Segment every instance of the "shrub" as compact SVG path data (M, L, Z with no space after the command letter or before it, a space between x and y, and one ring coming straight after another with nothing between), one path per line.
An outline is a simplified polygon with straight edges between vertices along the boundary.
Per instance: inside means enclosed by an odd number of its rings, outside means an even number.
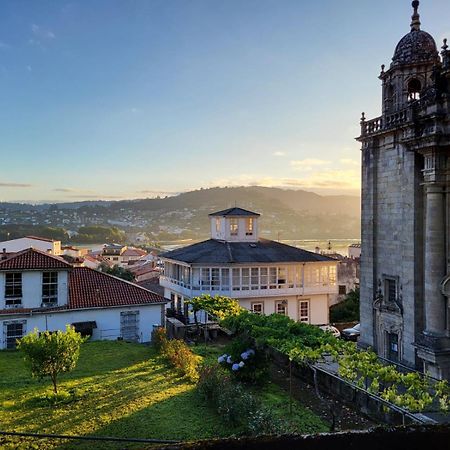
M184 341L176 339L172 340L166 340L168 339L162 341L161 352L162 356L166 358L179 372L189 380L194 382L198 380L198 365L201 359L201 358L193 353Z
M266 353L263 351L255 350L252 345L252 340L245 336L241 336L234 339L230 345L226 348L227 352L218 358L218 362L224 367L230 371L236 379L243 382L262 385L267 381L268 375L268 361Z
M341 302L335 305L330 308L330 320L332 323L341 322L351 322L360 320L360 298L359 289L357 288L354 290L350 291L345 299Z
M160 352L163 345L167 340L166 331L167 330L163 327L157 327L157 328L153 330L151 339L155 349L159 352Z
M261 434L275 434L287 429L283 421L276 418L270 410L265 408L261 408L259 403L251 393L240 383L234 381L229 372L217 364L205 364L200 368L199 381L197 387L198 391L215 409L220 416L228 423L235 426L241 426L245 433L254 435Z

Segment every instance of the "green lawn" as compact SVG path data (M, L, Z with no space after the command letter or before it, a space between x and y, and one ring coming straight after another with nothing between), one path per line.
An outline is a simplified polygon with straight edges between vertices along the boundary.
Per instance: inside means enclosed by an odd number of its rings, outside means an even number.
M233 435L233 431L196 395L195 386L182 379L157 355L151 347L123 342L90 342L83 345L77 368L72 373L60 377L60 390L76 390L80 399L67 405L51 406L41 398L51 391L50 381L31 379L20 353L6 351L0 352L0 430L67 434L190 440ZM293 420L298 423L299 432L325 431L328 427L310 412L297 403ZM271 384L260 394L265 403L278 409L281 414L288 403L287 394ZM114 446L98 443L81 443L73 444L64 443L60 448L129 448L122 444ZM198 353L205 358L215 358L220 349L198 347ZM39 441L36 449L52 448L50 441ZM0 439L0 448L4 448L5 442ZM28 442L23 448L31 448Z

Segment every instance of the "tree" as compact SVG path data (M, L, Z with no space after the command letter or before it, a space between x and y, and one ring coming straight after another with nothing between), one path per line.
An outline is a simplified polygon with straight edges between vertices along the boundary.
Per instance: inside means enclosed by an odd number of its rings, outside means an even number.
M18 341L18 347L25 355L25 360L29 364L32 376L42 378L49 376L53 384L54 393L57 394L57 376L61 373L68 372L74 369L78 360L80 352L80 348L85 339L68 324L65 331L60 331L52 332L46 331L41 333L36 329Z
M194 297L185 303L191 306L194 314L194 318L198 331L199 329L199 325L197 315L198 311L204 311L215 319L222 320L228 317L238 315L242 309L237 301L229 297L217 295L214 297L208 294L204 294L200 296Z
M125 280L128 281L133 282L135 278L133 273L129 270L122 267L118 265L113 265L115 266L111 267L104 263L102 263L99 267L100 271Z

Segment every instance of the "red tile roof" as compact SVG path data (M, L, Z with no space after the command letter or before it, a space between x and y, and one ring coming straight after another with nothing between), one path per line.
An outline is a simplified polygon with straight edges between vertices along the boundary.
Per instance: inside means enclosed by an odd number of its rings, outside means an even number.
M85 267L75 267L70 275L69 286L69 309L123 306L168 302L164 298L156 294L134 284L101 272Z
M60 269L71 269L72 266L61 258L33 248L31 248L16 253L6 259L0 261L0 271L7 270L37 270Z

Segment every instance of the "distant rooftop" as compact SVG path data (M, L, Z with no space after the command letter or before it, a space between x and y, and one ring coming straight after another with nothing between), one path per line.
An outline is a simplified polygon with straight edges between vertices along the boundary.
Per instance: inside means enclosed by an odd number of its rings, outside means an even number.
M311 252L271 240L261 239L256 242L228 242L211 239L159 255L164 258L187 263L210 264L271 263L308 262L315 262L336 261L329 257Z
M227 209L209 214L209 216L218 216L222 217L227 216L260 216L260 214L247 210L237 207Z

